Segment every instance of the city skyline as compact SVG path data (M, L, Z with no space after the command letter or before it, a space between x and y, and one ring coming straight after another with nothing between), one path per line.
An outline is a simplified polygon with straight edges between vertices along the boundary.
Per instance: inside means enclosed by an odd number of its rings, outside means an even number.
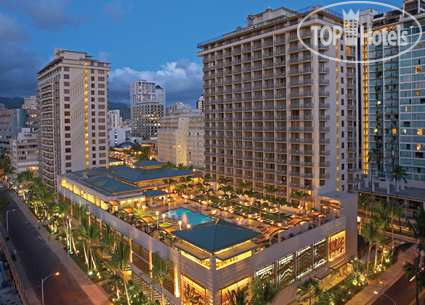
M239 0L227 4L224 12L220 3L203 4L188 0L182 4L167 3L166 8L157 14L151 14L157 4L132 1L115 1L100 2L94 1L85 5L82 11L82 1L57 1L43 0L37 6L26 0L13 1L7 0L0 3L0 38L4 42L0 48L0 53L3 59L0 63L0 96L13 97L34 95L36 88L35 73L45 65L51 58L52 51L56 48L87 51L95 57L111 63L111 74L110 101L129 104L128 87L129 83L137 79L144 79L157 82L167 88L167 105L181 100L194 106L198 97L202 94L202 66L197 54L197 43L230 32L245 22L246 16L266 9L287 6L297 10L313 5L325 5L336 2L327 0L321 1L304 0L296 3L254 1L248 5ZM399 5L402 1L394 0L386 0L385 3ZM166 17L167 23L156 22ZM183 14L188 14L187 18L182 18ZM172 49L167 48L172 43Z

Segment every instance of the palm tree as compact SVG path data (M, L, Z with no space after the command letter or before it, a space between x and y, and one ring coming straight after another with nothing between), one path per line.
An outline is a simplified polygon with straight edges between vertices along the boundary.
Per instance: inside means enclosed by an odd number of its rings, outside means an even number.
M235 290L230 291L227 296L230 301L230 304L233 305L244 305L248 304L248 302L247 297L248 299L247 291L247 287L243 288L237 288L236 292Z
M363 229L361 233L363 237L368 243L368 252L366 264L366 273L368 276L369 272L369 266L371 251L375 241L375 237L378 231L376 224L375 225L372 221L368 221L363 227Z
M270 193L274 195L278 190L277 188L276 188L272 185L266 185L265 187L265 191L268 193Z
M308 198L309 194L304 191L300 190L296 190L292 192L291 197L299 202L303 209L307 209L306 208L305 200Z
M300 300L307 298L309 302L310 305L312 304L312 299L318 297L321 293L320 285L318 281L314 279L311 278L302 283L298 288L297 292L297 296L301 299Z
M256 278L253 282L251 288L251 294L252 296L251 305L263 305L270 304L279 291L279 287L275 284L273 282L271 279L266 279Z
M239 184L239 185L241 189L241 193L244 194L246 189L249 188L250 185L251 184L245 181L241 181Z
M413 263L409 263L409 262L404 265L404 270L406 275L410 280L414 280L415 282L415 293L416 305L420 305L419 296L420 293L425 286L425 272L423 266L423 261L422 263L423 257L419 256L417 256L414 261Z
M117 248L113 254L111 260L108 265L109 268L112 272L115 277L119 277L123 284L126 297L127 305L131 305L128 289L128 285L130 273L129 260L130 262L130 249L128 243L121 242L117 247ZM119 294L117 289L118 296Z
M390 212L390 225L392 242L392 246L391 247L393 252L395 246L394 231L394 223L397 219L399 221L399 225L401 229L401 218L403 214L403 209L399 203L393 200L391 200L390 203L391 207Z
M94 248L98 245L100 234L99 228L95 224L90 224L86 221L83 221L80 226L80 237L82 238L83 246L83 251L86 264L89 272L91 271L95 271L97 268L95 260L94 252Z
M152 270L153 278L160 284L161 290L161 305L165 305L166 303L164 295L164 284L169 278L172 271L172 266L170 262L170 261L161 258L159 254L158 253L154 253L152 257Z
M422 208L420 208L414 219L409 221L409 224L412 230L417 241L417 252L418 254L413 264L408 262L405 266L405 272L408 277L415 280L416 290L416 304L419 305L419 294L421 290L425 287L425 270L424 266L425 248L425 210Z
M407 178L406 180L407 174L404 168L399 165L397 165L393 167L391 174L393 180L395 181L396 185L396 191L399 192L400 190L400 182L402 181L405 183L407 183Z

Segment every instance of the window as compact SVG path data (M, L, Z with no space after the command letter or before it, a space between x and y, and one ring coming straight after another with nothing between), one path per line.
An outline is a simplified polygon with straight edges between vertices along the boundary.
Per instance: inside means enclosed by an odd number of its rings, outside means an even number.
M417 135L419 136L423 136L425 133L424 134L424 129L422 128L418 128L417 131Z

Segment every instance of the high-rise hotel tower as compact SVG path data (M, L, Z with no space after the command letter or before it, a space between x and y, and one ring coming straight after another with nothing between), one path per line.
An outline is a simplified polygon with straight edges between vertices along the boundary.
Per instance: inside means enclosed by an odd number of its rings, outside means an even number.
M298 39L297 26L306 14L283 8L273 10L269 9L256 15L249 16L246 26L212 40L198 44L204 65L205 137L206 171L217 181L225 181L235 186L289 198L296 191L301 190L309 194L316 203L320 194L338 191L352 191L355 185L358 166L356 161L358 157L358 135L356 123L356 74L354 65L327 59L305 48ZM355 49L339 41L336 46L313 45L313 26L337 25L343 26L343 19L325 11L314 13L299 31L303 41L317 52L334 58L355 59Z
M106 125L109 63L96 60L84 52L71 51L59 49L55 51L53 60L38 72L38 101L40 109L40 173L43 181L51 187L55 187L57 175L93 167L106 166L108 162L108 146Z

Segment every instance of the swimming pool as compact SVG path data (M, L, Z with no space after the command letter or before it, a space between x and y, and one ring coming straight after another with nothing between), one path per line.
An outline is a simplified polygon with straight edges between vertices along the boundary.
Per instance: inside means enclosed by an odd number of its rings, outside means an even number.
M199 225L200 224L210 222L214 219L206 215L184 208L176 208L178 209L171 210L165 213L164 213L166 217L171 218L178 220L182 220L183 224Z

